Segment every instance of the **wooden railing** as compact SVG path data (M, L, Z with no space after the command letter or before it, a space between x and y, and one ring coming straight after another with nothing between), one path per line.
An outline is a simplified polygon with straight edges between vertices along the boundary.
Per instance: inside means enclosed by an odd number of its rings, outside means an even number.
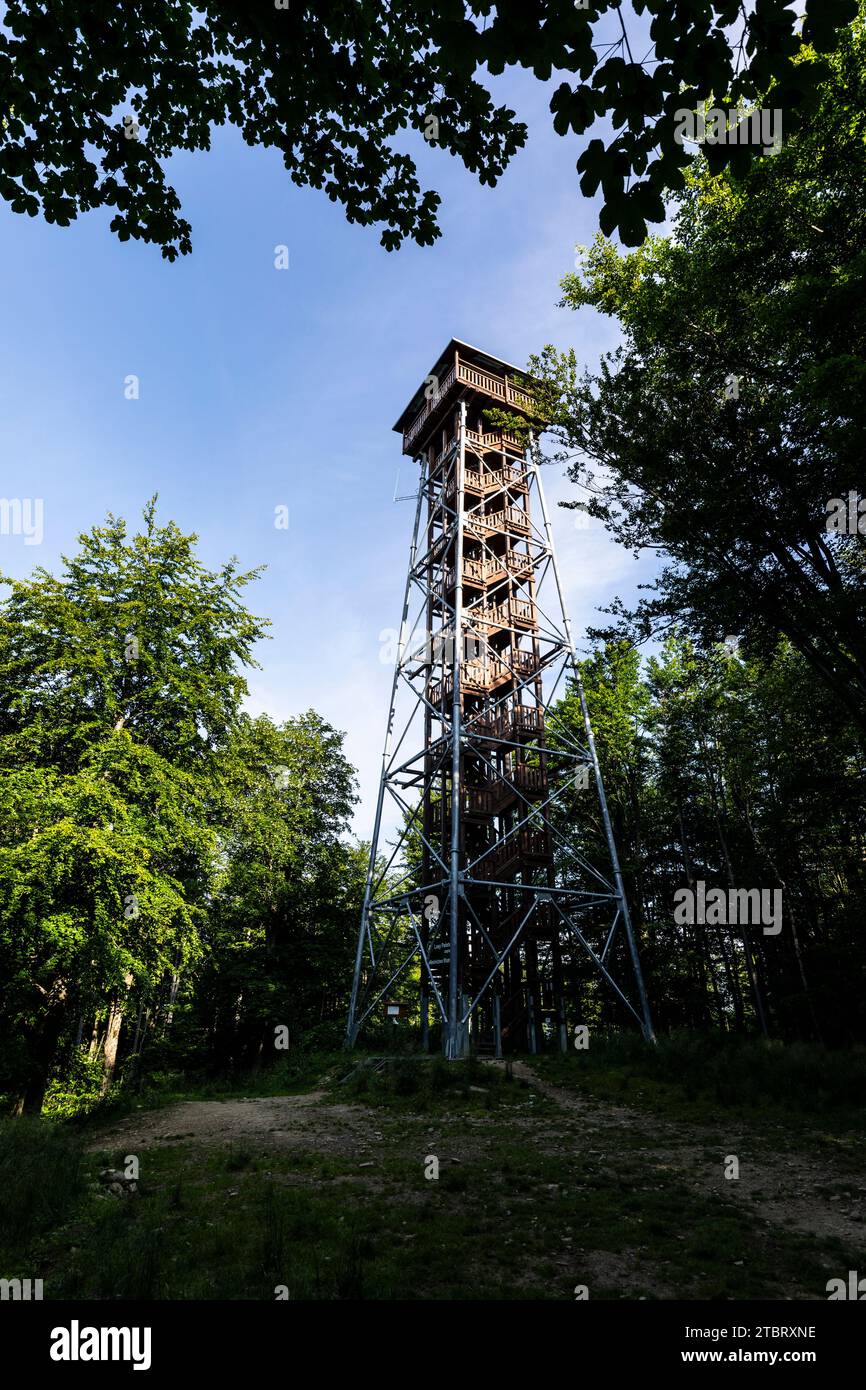
M455 438L451 438L441 450L436 455L432 463L431 472L435 472L440 465L453 448L456 442Z
M547 774L541 769L518 763L505 771L504 776L484 785L463 784L460 791L460 804L462 814L469 817L485 817L500 813L502 809L523 797L535 800L545 797L548 791ZM435 825L441 825L443 814L446 822L451 818L452 798L449 792L431 804L431 819Z
M501 563L497 560L484 558L480 559L464 557L462 569L464 582L468 581L484 585L493 581L497 576L501 576L504 572ZM455 584L455 572L453 568L449 568L446 572L445 581L447 589L452 589Z
M470 785L462 786L460 794L460 803L463 814L469 816L487 816L493 814L493 792L490 786L482 787ZM449 793L430 806L434 823L441 823L443 812L447 823L451 816L452 799Z
M534 562L531 556L523 552L508 549L501 558L502 566L514 577L525 576L531 573L534 566Z
M512 598L510 604L506 601L496 604L476 604L466 608L466 617L478 630L492 630L513 627L517 625L532 628L536 627L536 606L531 600Z
M484 584L490 582L492 578L500 572L501 567L496 560L484 558L480 559L464 557L463 562L463 574L464 580L469 579Z
M513 505L492 513L469 512L465 514L465 529L473 535L484 536L494 533L510 531L528 535L530 528L529 518L522 508Z
M490 472L482 473L475 469L467 468L464 473L464 490L476 496L501 491L505 488L519 489L525 493L528 489L527 473L512 464L504 467ZM457 485L456 477L452 475L446 487L446 498L450 503L456 495Z
M516 436L503 430L484 432L480 432L466 429L466 441L482 451L501 451L510 449L523 455L525 451L525 444Z
M510 710L503 712L503 721L512 733L528 734L543 734L545 726L544 713L540 707L517 704Z
M486 586L506 578L509 574L515 578L526 578L532 571L534 562L531 556L510 549L501 556L493 558L463 558L463 583ZM444 572L444 593L448 593L455 588L455 569L449 566ZM432 588L439 597L443 597L443 582L437 579L433 581Z
M491 713L476 714L467 722L470 733L481 735L482 738L537 738L544 734L545 728L544 710L539 709L534 705L517 705L512 709L495 710Z
M483 736L508 740L519 737L544 735L544 713L539 707L518 704L512 708L479 715L471 719L468 729Z
M527 535L530 530L530 521L527 513L522 507L511 505L491 514L491 521L495 521L495 530L512 531Z
M512 836L501 845L492 850L479 866L492 876L505 871L522 860L545 861L550 858L550 846L547 832L524 829Z
M540 799L546 796L548 791L547 773L540 768L531 767L521 763L516 763L504 770L503 778L495 781L491 790L493 801L497 810L519 799L520 795L530 799Z
M475 513L471 512L465 514L465 529L469 534L479 537L484 537L500 529L494 522L494 518L483 513Z
M468 364L457 358L457 377L458 381L516 408L527 411L531 410L532 404L530 395L513 385L507 376L500 377Z
M456 369L452 367L439 385L438 390L429 397L404 434L404 452L408 452L412 443L417 436L424 423L435 410L447 394L456 379Z
M508 654L508 667L515 677L522 680L533 674L537 670L538 662L533 652L521 650L516 648L512 648Z
M510 681L523 681L532 676L538 668L534 653L513 646L506 648L500 655L485 649L479 657L462 661L460 669L460 689L467 694L485 694ZM442 678L428 683L427 697L433 706L438 706L443 699L451 699L454 690L453 671L447 671Z
M441 557L448 543L448 536L443 533L434 538L429 547L428 555L431 562L435 564Z
M522 412L531 412L532 404L531 397L524 391L513 385L508 376L501 377L465 363L458 357L433 394L425 402L414 419L403 433L403 451L408 453L427 419L433 414L455 383L466 385ZM523 451L523 447L515 437L503 431L475 435L482 440L495 438L496 442L481 447L497 448L503 440L507 440L510 447Z
M487 692L491 687L498 663L491 662L483 663L466 662L461 665L461 691L470 694L482 694ZM428 687L428 699L433 706L438 708L443 700L450 701L453 696L454 687L453 672L448 672L442 680L431 682Z
M484 475L485 487L486 491L498 490L504 487L520 487L525 491L527 487L527 478L524 470L513 465L505 465L504 467Z
M510 605L510 612L511 626L518 623L534 628L537 624L536 605L532 600L512 598ZM507 605L501 605L504 609Z
M465 617L475 631L484 634L488 634L507 625L501 614L502 605L481 604L468 607L465 611Z

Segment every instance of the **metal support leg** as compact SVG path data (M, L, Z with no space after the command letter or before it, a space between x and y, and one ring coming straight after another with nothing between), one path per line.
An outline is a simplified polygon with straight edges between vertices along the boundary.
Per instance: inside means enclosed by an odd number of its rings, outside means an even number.
M533 457L532 465L562 616L564 629L571 657L571 662L583 717L588 746L594 770L607 843L612 865L618 900L631 959L640 1003L643 1033L647 1041L654 1042L655 1036L634 932L625 892L614 834L600 768L587 704L573 639L571 627L555 554L551 527L538 465Z
M458 1008L459 992L459 934L461 902L460 858L461 800L461 676L463 632L463 545L466 403L461 401L458 451L455 459L456 485L455 510L456 514L454 622L451 666L453 685L451 732L452 744L450 884L450 946L448 1023L445 1054L451 1060L459 1056L460 1012Z

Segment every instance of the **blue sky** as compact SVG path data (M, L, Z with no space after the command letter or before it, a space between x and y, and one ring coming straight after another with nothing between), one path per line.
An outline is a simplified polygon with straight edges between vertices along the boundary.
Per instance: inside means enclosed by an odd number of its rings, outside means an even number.
M410 503L393 501L399 467L399 494L411 493L415 479L391 425L451 335L520 364L546 343L573 347L588 364L615 343L615 328L590 310L558 310L558 280L573 266L575 242L588 243L596 231L598 206L581 196L574 166L580 145L554 135L544 87L520 72L497 82L496 92L528 122L531 136L496 189L483 188L453 158L418 139L405 142L418 159L423 184L441 192L443 237L432 247L382 251L376 230L350 226L323 193L294 187L275 153L249 150L234 131L217 130L211 153L176 156L169 172L193 228L193 254L170 266L156 248L116 241L103 214L90 214L63 230L0 208L0 280L5 331L0 342L0 438L3 497L44 498L44 540L37 547L14 535L0 535L0 569L19 576L75 550L75 537L111 512L134 519L151 493L159 492L161 516L200 534L202 558L215 565L235 553L246 567L267 563L267 574L246 592L252 609L272 622L271 637L257 652L264 669L249 673L250 709L281 719L313 707L347 734L346 752L359 771L362 798L355 829L369 835L391 674L381 659L381 632L398 624L412 516ZM554 509L555 538L577 636L615 594L628 595L653 572L652 558L635 562L596 526L579 532L570 513ZM552 469L545 478L550 503L576 494ZM126 400L123 381L131 373L140 378L139 400ZM289 271L274 268L274 247L289 246ZM289 529L275 529L274 511L289 507Z

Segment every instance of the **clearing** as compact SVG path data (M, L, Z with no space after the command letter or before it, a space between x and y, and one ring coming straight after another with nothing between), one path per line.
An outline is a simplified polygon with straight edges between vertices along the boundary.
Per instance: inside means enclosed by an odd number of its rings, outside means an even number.
M307 1298L574 1298L582 1285L592 1298L825 1299L827 1281L865 1267L863 1139L729 1116L700 1124L600 1100L581 1088L576 1062L572 1084L553 1084L537 1060L457 1064L397 1060L359 1064L347 1081L345 1064L304 1094L245 1099L183 1101L116 1120L88 1138L92 1169L136 1155L141 1175L138 1194L122 1199L94 1189L77 1217L45 1244L46 1296L212 1298ZM731 1155L739 1161L739 1178L724 1177Z

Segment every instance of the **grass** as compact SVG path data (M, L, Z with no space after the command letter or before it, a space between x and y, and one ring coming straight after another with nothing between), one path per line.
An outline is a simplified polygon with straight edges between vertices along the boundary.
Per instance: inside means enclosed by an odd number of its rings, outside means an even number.
M377 1163L374 1180L358 1183L356 1160L306 1156L300 1164L287 1155L248 1158L240 1168L223 1151L189 1151L177 1146L147 1156L147 1178L138 1198L119 1199L92 1194L60 1231L39 1240L38 1267L50 1298L133 1299L272 1299L284 1288L292 1299L497 1298L563 1299L577 1283L589 1283L592 1297L621 1297L616 1261L624 1261L633 1275L633 1296L657 1297L659 1287L700 1298L783 1296L792 1288L819 1290L833 1271L852 1267L840 1245L784 1232L757 1230L750 1209L717 1211L717 1204L674 1179L653 1186L639 1157L581 1165L577 1175L571 1154L545 1154L509 1137L507 1126L486 1145L485 1165L449 1166L445 1153L439 1182L425 1181L421 1164L389 1136L388 1158ZM404 1140L418 1136L402 1115ZM616 1260L605 1276L606 1254Z
M764 1217L756 1194L720 1192L698 1178L720 1166L714 1144L696 1148L691 1169L653 1153L634 1125L567 1112L509 1075L508 1067L399 1058L334 1063L329 1055L308 1087L327 1082L329 1103L350 1104L356 1125L345 1130L343 1145L316 1142L316 1120L327 1129L327 1112L311 1107L309 1143L263 1148L245 1140L212 1147L181 1142L143 1150L138 1194L126 1198L108 1194L97 1179L102 1166L120 1166L123 1150L86 1153L83 1132L47 1121L9 1121L0 1126L0 1176L4 1193L0 1277L42 1277L46 1299L258 1299L384 1300L402 1298L571 1300L580 1283L596 1298L788 1299L825 1297L826 1281L858 1266L858 1254L834 1238L803 1234ZM617 1084L628 1046L616 1040L590 1054L532 1059L540 1071L622 1099ZM689 1105L718 1106L711 1068L693 1100L683 1100L689 1076L667 1081L646 1062L647 1077L637 1068L627 1094L683 1118ZM773 1095L786 1100L793 1062L781 1059ZM822 1112L825 1127L848 1111L840 1105ZM823 1185L830 1194L844 1189L829 1171ZM438 1177L429 1177L431 1156L438 1162ZM770 1143L759 1125L755 1137Z
M810 1044L791 1044L727 1036L677 1033L660 1038L656 1044L648 1047L637 1034L591 1035L589 1048L567 1054L550 1054L534 1059L540 1075L559 1086L577 1088L600 1099L650 1110L676 1118L703 1121L726 1115L807 1127L827 1127L840 1135L848 1131L866 1134L866 1046L838 1052Z
M80 1145L72 1133L58 1124L28 1117L0 1121L0 1248L13 1254L25 1248L36 1236L55 1225L75 1202L84 1189L86 1164Z
M306 1052L299 1049L288 1054L270 1066L256 1071L208 1078L176 1071L156 1072L148 1075L140 1087L114 1088L101 1104L86 1107L71 1116L73 1123L88 1131L135 1111L159 1109L185 1100L228 1100L241 1097L263 1097L301 1094L328 1080L334 1072L346 1068L346 1053L342 1050L330 1052Z
M493 1068L474 1058L455 1063L446 1062L441 1056L417 1058L363 1058L346 1074L331 1085L336 1096L363 1100L365 1104L378 1108L419 1114L450 1109L459 1104L461 1108L490 1110L526 1097L527 1083L515 1079L510 1067Z

